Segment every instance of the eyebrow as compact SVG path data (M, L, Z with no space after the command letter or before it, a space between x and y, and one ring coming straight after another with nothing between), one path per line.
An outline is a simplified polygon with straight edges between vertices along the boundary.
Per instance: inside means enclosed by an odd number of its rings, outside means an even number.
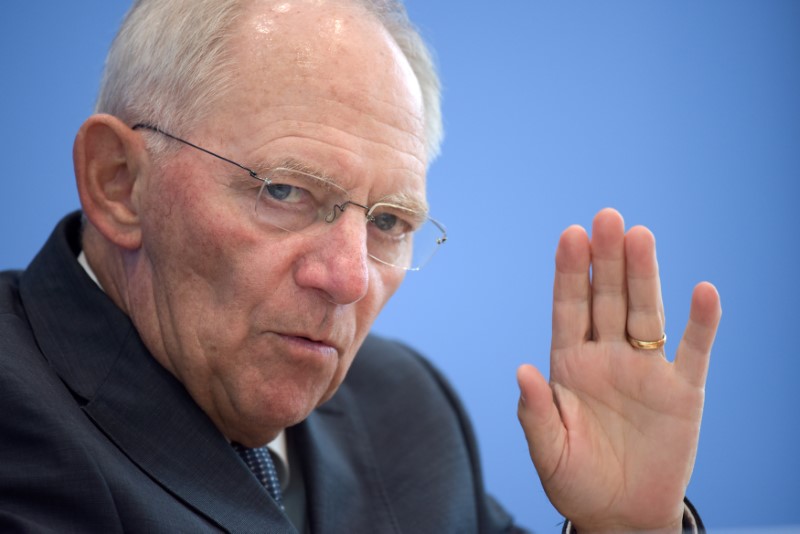
M326 181L337 183L331 178L325 172L318 168L313 167L308 164L294 158L289 157L276 161L270 161L262 162L251 167L260 177L272 170L278 168L283 168L298 171L315 176Z
M270 171L276 168L283 168L309 174L343 188L341 183L319 168L310 165L295 158L288 157L281 160L269 162L262 162L251 167L261 178ZM380 198L375 202L395 204L401 207L423 214L428 215L428 205L426 201L411 193L403 191L391 193Z
M412 194L405 192L397 192L385 196L379 199L378 202L385 203L394 204L421 214L428 215L428 210L429 210L427 202Z

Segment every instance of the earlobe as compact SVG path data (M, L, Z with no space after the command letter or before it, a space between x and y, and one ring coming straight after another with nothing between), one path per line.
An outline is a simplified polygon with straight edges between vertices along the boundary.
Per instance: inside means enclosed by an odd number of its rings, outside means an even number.
M124 123L112 115L98 114L88 118L81 127L75 139L73 153L75 173L82 208L86 216L105 238L120 247L131 250L138 248L141 242L137 193L142 181L141 174L147 162L147 152L142 138Z

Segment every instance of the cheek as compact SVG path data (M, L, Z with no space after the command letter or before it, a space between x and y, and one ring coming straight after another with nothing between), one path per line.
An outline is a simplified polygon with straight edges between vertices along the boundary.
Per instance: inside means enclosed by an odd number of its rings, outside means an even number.
M193 274L212 280L224 280L225 273L237 268L236 263L243 263L244 251L254 245L254 236L249 233L243 210L228 198L220 186L201 174L191 172L185 167L176 164L177 170L167 169L155 182L144 199L142 214L143 241L155 269L168 267L185 275ZM202 179L202 188L198 183Z
M171 349L185 352L187 344L201 343L203 352L212 354L217 350L230 351L238 340L246 338L255 309L271 297L288 267L279 254L265 254L264 240L231 193L211 182L206 188L187 187L191 173L175 174L182 179L172 179L167 175L152 189L142 217L143 251L152 274L153 294L162 331L177 338ZM265 265L264 257L270 258L269 265Z

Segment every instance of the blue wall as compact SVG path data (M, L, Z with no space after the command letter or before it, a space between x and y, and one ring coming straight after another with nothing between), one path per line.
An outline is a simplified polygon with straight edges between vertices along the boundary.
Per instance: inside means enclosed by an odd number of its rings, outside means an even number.
M540 489L515 417L517 393L514 374L519 363L532 362L547 372L553 252L561 230L574 222L589 226L593 214L605 205L619 208L629 224L647 224L657 235L670 339L677 341L687 318L690 290L699 280L712 280L721 291L724 312L709 377L705 416L697 462L689 492L708 525L717 529L774 525L800 525L800 434L799 351L793 341L800 316L797 265L800 221L800 2L755 0L564 2L507 1L457 2L410 0L409 11L436 50L444 84L447 136L442 157L433 165L429 178L432 213L448 225L451 240L424 272L411 274L376 326L377 331L412 342L446 371L473 415L483 453L489 487L522 523L543 532L556 532L559 519ZM105 0L77 2L18 2L4 7L0 22L2 90L0 142L4 172L0 189L0 268L25 266L62 214L78 206L70 169L73 134L91 110L106 48L127 6Z

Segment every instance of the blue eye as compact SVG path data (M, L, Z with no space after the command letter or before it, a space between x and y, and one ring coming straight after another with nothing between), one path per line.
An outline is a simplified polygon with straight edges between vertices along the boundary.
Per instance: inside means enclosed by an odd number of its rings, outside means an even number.
M398 221L398 217L396 215L389 213L381 213L374 216L372 221L378 229L385 232L389 232L394 228Z
M270 184L265 187L270 196L277 200L286 200L292 193L294 187L290 185L286 184Z
M376 237L380 236L381 239L389 238L402 240L411 235L420 224L414 224L417 216L414 212L402 207L385 204L377 204L372 209L369 215L370 227L374 228L378 233Z

